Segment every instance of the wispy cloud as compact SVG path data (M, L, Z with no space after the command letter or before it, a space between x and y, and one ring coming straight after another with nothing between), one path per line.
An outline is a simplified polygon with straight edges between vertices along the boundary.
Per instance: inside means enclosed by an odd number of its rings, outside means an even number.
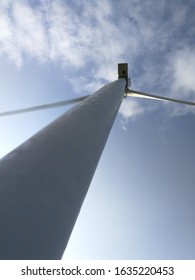
M140 106L139 102L135 100L130 98L131 99L124 99L119 110L119 113L123 116L123 120L121 121L122 127L125 131L126 130L126 126L129 119L134 119L138 116L143 114L144 113L146 109L144 107Z
M95 91L100 84L117 79L117 62L129 62L129 69L134 81L133 87L144 91L180 97L191 97L195 89L195 84L194 80L195 68L194 44L195 20L192 15L195 10L195 4L191 1L185 4L182 0L174 1L160 1L156 6L156 1L126 0L118 1L114 0L94 1L71 1L53 0L49 1L39 0L35 1L25 0L1 0L0 7L0 54L5 55L20 68L26 55L31 56L41 63L48 62L58 62L63 69L67 80L79 91L72 78L73 72L78 78L78 84L84 91ZM141 114L145 111L136 101L126 102L122 105L121 112L125 119ZM129 112L126 107L128 103Z
M176 91L178 91L182 92L182 95L188 96L192 91L195 92L195 47L194 49L190 49L186 47L186 48L183 49L176 52L173 57L171 61L172 62L173 78L173 84L172 88Z
M34 5L35 1L16 1L5 2L6 4L1 6L1 29L4 31L0 38L1 46L1 53L5 54L20 67L22 63L24 54L28 54L42 62L46 60L53 61L60 61L62 65L72 67L79 69L91 63L98 78L106 77L107 80L111 80L116 77L115 64L116 60L124 59L124 51L127 43L121 44L123 34L120 34L120 30L110 17L112 16L112 6L109 0L103 3L92 1L91 2L81 1L71 6L70 1L36 1L40 4Z

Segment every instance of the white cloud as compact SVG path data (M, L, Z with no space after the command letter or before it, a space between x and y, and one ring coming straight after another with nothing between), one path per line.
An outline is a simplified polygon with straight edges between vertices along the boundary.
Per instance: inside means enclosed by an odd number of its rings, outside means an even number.
M65 77L70 83L72 85L74 92L81 94L81 92L85 92L85 94L89 94L93 93L105 85L101 81L95 80L91 80L91 82L88 78L82 77L77 77L76 79L71 77Z
M79 1L57 0L46 1L14 0L1 0L0 7L0 54L5 55L17 65L21 67L25 55L33 57L41 63L46 61L58 63L64 69L66 78L72 83L72 72L79 77L75 86L75 91L80 91L81 87L84 91L94 90L105 81L111 81L117 79L117 62L128 62L130 70L137 80L136 89L144 91L149 91L157 94L163 91L170 92L182 91L187 96L195 87L194 77L195 71L195 57L193 53L193 48L186 48L188 37L180 34L180 28L183 28L183 34L193 34L193 17L189 17L190 7L185 5L179 0L176 5L167 0L154 5L155 1L124 0L120 1L112 0L97 1L93 0L87 1L83 0ZM122 116L127 119L142 114L144 110L134 101L129 102L125 101L121 108Z
M23 61L22 55L25 54L30 55L42 61L47 55L47 44L46 37L43 24L42 19L41 11L35 10L33 9L23 1L18 2L18 1L13 2L9 1L4 1L8 4L1 6L0 15L1 15L0 24L1 31L0 38L0 52L7 55L16 65L20 67Z
M1 0L0 3L0 8L3 9L7 8L9 5L11 1L12 0Z
M124 35L120 33L120 28L110 17L112 10L111 5L109 0L102 2L91 1L91 2L82 1L72 7L67 1L55 1L43 2L39 1L40 6L32 6L34 2L26 1L16 1L6 5L2 8L2 12L5 16L1 21L1 26L4 34L0 37L1 43L1 52L5 54L11 59L17 56L21 61L20 63L15 59L16 63L21 64L23 54L27 54L37 58L41 63L45 60L60 61L62 65L66 65L78 68L84 67L88 61L93 63L96 70L96 74L98 78L106 77L108 81L114 78L112 68L112 64L121 60L128 42L121 44Z
M9 58L13 61L14 61L17 66L20 66L22 62L21 57L20 50L14 42L14 38L13 40L14 34L13 25L11 21L7 15L2 12L4 11L0 11L0 31L1 29L0 36L0 54L7 54Z
M182 47L184 48L175 51L175 52L171 53L168 60L167 69L166 68L167 73L171 78L171 82L169 90L167 96L171 96L178 99L191 101L195 101L195 78L194 80L195 74L195 49L187 47ZM193 106L181 105L173 103L164 103L164 105L167 110L169 116L176 116L185 115L189 113L195 114L194 108Z
M13 21L14 27L12 26L14 30L14 34L13 34L15 41L19 48L22 52L37 58L41 61L47 57L48 53L48 46L44 26L42 20L42 15L41 11L32 9L31 7L21 2L14 2L13 9Z
M174 77L173 84L173 89L177 90L181 90L180 91L183 96L189 95L187 94L191 91L195 91L195 49L192 49L186 48L184 49L179 51L175 53L173 57L171 63L172 61L173 79Z
M145 109L142 107L141 107L139 102L130 98L126 97L128 98L124 99L119 110L119 112L127 121L130 118L138 116L144 113Z
M137 101L131 98L127 97L126 99L123 99L123 101L120 107L119 112L122 117L121 122L122 129L126 131L127 129L127 125L130 119L133 120L135 120L135 118L141 115L145 112L145 108L140 105L139 101Z

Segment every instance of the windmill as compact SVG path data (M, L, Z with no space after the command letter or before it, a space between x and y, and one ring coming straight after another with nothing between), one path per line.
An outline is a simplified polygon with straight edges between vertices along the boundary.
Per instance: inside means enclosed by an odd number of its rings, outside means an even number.
M0 116L5 116L56 107L74 103L78 104L7 155L0 160L0 220L1 224L0 239L0 259L60 259L64 252L96 168L123 98L128 97L135 97L148 98L170 102L175 102L194 106L195 103L166 97L158 96L129 89L130 83L128 76L128 65L124 63L118 65L118 80L106 85L91 95L60 102L12 111L1 113Z

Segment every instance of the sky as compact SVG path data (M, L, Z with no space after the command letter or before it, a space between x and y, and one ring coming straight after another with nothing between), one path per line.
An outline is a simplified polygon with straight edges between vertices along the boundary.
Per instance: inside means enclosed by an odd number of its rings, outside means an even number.
M0 112L55 102L93 93L102 86L117 79L117 63L127 62L129 66L129 75L132 81L132 89L143 91L153 94L188 100L195 101L195 2L191 0L145 0L104 0L100 1L90 0L73 1L65 0L0 0ZM195 259L195 109L190 106L129 97L123 101L79 216L62 259ZM69 107L59 108L0 118L0 157L2 157L66 111Z

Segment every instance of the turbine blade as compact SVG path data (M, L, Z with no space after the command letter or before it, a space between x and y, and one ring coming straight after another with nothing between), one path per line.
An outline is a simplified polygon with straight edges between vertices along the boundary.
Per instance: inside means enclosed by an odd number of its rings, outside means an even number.
M195 102L193 102L177 99L161 96L158 96L150 94L143 92L141 92L133 90L127 89L126 92L127 96L137 97L142 98L146 98L158 100L162 101L166 101L179 103L189 105L195 106Z
M59 107L72 104L77 103L87 98L89 95L81 97L80 97L68 100L58 102L49 104L35 106L21 109L9 111L4 112L0 113L0 117L24 113L35 111L48 109L53 108Z

